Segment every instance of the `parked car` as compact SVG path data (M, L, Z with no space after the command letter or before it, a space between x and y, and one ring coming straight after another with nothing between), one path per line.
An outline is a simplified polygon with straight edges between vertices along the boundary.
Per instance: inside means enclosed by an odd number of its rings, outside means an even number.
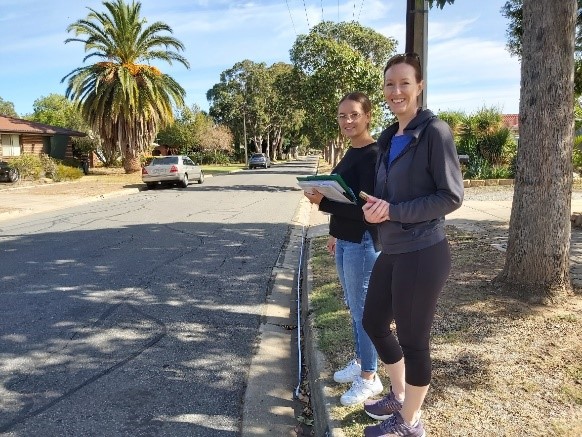
M269 168L271 164L269 156L263 153L253 153L249 160L248 168L250 169L262 167L266 169L267 168Z
M142 168L142 181L146 184L148 188L153 188L159 184L178 184L184 188L188 186L190 180L195 180L201 185L204 180L204 176L202 168L191 160L188 156L180 155L172 155L168 156L155 156L150 163Z
M10 166L9 162L4 161L0 161L0 181L11 182L16 182L20 179L20 175L18 170L14 167Z

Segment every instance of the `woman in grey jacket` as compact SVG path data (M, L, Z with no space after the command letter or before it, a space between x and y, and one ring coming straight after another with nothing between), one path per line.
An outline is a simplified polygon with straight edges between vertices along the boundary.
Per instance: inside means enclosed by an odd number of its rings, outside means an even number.
M418 109L417 99L423 88L421 65L417 54L394 55L388 62L384 71L384 97L398 122L383 131L378 141L380 153L376 168L376 180L374 193L363 207L365 220L376 224L383 249L372 270L364 311L363 324L381 359L387 366L392 386L388 395L378 401L366 401L364 407L369 416L384 421L378 425L366 427L365 437L396 436L424 437L425 433L420 418L420 411L431 380L431 363L429 347L429 336L438 298L450 271L451 259L444 226L444 216L460 207L463 199L463 182L455 146L449 126L430 111ZM396 323L398 339L389 327L392 321Z

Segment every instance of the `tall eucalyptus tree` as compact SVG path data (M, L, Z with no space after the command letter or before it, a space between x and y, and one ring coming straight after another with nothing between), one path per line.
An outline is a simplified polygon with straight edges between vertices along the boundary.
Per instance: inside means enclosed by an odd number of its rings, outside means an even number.
M248 146L252 142L255 152L261 152L262 141L266 138L270 122L266 111L272 83L269 77L268 69L265 63L258 63L248 60L244 60L234 64L231 68L224 71L220 74L220 81L207 91L207 98L210 104L209 114L213 117L217 123L229 126L238 144Z
M173 121L173 105L181 108L184 104L185 90L171 77L150 64L151 61L179 62L189 69L189 62L177 52L185 50L183 44L177 39L171 36L172 30L167 24L156 22L146 26L146 19L141 16L141 3L133 1L129 4L123 0L103 1L107 12L102 13L91 8L86 18L76 21L66 29L76 37L66 39L64 43L79 42L84 43L86 55L82 62L92 58L100 59L97 63L77 68L64 77L62 81L68 80L66 95L79 105L87 121L104 142L104 147L120 149L125 170L129 173L139 171L141 154L153 141L159 129Z
M344 144L338 128L335 116L338 102L343 95L352 91L361 91L368 94L374 104L374 108L379 109L383 107L382 87L382 68L389 57L394 53L396 42L393 38L388 38L373 30L354 22L346 23L322 22L312 28L308 34L298 36L291 50L291 60L302 81L299 86L301 103L306 113L306 127L315 147L322 148L326 154L326 158L333 163L340 157ZM375 120L378 125L382 110L375 110Z
M510 52L521 56L521 82L519 116L520 143L517 154L517 166L505 264L497 279L499 283L517 290L526 298L547 302L561 301L572 292L570 269L572 162L574 134L575 56L580 47L580 0L539 1L535 0L507 1L502 13L513 21L508 30ZM444 0L437 0L437 6L443 7ZM450 4L455 0L446 0Z

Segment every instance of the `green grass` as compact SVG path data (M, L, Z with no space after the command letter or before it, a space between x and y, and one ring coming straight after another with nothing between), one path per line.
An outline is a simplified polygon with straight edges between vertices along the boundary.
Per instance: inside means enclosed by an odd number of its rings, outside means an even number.
M310 300L314 316L314 325L319 331L319 348L326 356L333 366L342 366L346 358L353 349L353 342L349 312L343 301L343 293L336 272L334 258L327 253L326 248L327 236L314 238L311 242L311 248L312 252L311 263L314 274L312 290L310 296Z
M337 276L334 258L328 254L326 248L327 236L313 238L310 243L311 253L311 265L313 273L313 283L309 299L314 317L313 321L317 331L317 339L318 349L324 354L331 370L336 370L344 366L354 355L354 341L349 312L343 300L343 292ZM365 426L376 423L363 414L361 406L343 407L339 403L331 408L331 415L341 422L342 431L346 437L361 437ZM334 384L329 387L330 394L339 397L350 385ZM382 368L378 370L381 378L387 379Z
M217 175L229 173L234 171L238 171L246 168L246 164L238 163L237 164L219 165L202 165L203 170L206 175Z

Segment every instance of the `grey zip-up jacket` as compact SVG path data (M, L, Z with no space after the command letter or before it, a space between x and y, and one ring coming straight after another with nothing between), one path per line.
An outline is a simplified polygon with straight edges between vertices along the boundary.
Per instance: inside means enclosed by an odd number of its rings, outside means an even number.
M387 168L387 162L392 138L398 130L398 123L391 125L383 131L378 140L379 156L376 167L376 179L374 196L388 201L390 220L377 224L383 253L394 254L411 252L429 247L445 239L444 216L461 207L464 194L464 186L456 149L450 128L447 123L439 119L429 110L421 110L405 129L404 134L412 137L411 141Z

